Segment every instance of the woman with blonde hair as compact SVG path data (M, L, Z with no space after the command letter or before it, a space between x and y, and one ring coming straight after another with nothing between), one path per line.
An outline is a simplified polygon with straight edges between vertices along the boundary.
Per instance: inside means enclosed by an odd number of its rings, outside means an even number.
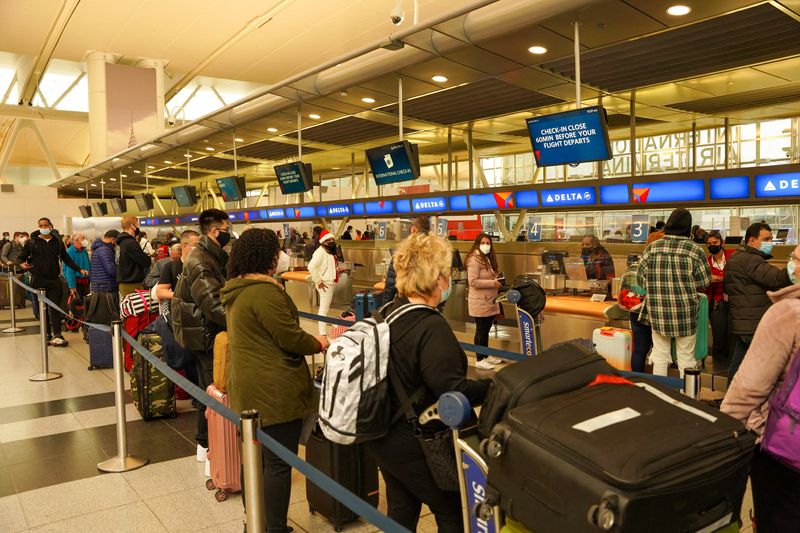
M452 287L450 278L452 251L447 241L434 235L417 232L403 241L393 256L398 296L380 310L384 317L406 304L418 304L417 308L410 310L391 322L390 370L404 389L400 395L413 399L412 410L417 417L425 408L437 401L440 395L449 391L461 391L475 406L483 402L489 386L489 380L467 380L467 359L447 321L435 308L449 296ZM411 531L415 532L423 502L433 511L439 532L462 532L463 526L459 492L443 490L439 487L428 465L420 442L415 435L415 429L420 429L426 438L448 429L439 421L420 426L403 415L392 427L385 437L365 443L381 468L387 489L388 515ZM392 409L399 410L402 403L397 391L392 389Z

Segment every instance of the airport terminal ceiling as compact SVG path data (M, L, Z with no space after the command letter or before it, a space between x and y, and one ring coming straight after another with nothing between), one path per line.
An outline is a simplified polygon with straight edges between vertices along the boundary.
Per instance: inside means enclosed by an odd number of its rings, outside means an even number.
M245 2L232 15L218 2L144 3L130 14L94 1L72 1L74 13L57 15L48 3L4 3L0 11L5 26L41 7L42 17L23 35L18 28L0 38L0 50L17 58L39 54L50 28L61 20L63 33L52 51L52 59L77 62L89 48L120 52L122 64L136 57L160 57L167 60L167 111L184 88L200 78L233 80L261 91L302 70L331 61L348 50L404 32L392 50L377 49L277 88L240 107L196 121L178 120L158 142L143 143L119 157L88 167L86 113L16 105L0 79L1 113L4 123L42 108L44 136L52 123L62 131L57 165L79 170L53 184L66 196L118 195L120 179L126 196L149 188L168 197L170 187L187 183L187 160L192 181L201 184L218 175L245 174L252 189L276 181L271 167L298 157L297 114L301 115L303 161L313 164L315 178L341 177L364 172L364 150L398 139L398 76L403 80L403 121L405 138L419 145L422 165L438 165L450 155L465 162L469 137L478 157L530 153L525 118L575 108L573 21L580 21L582 105L602 104L608 111L611 139L623 142L631 137L631 114L635 114L636 138L746 125L772 118L800 117L800 1L748 1L680 2L693 8L686 16L667 15L667 8L679 2L648 0L605 0L565 2L531 2L500 0L460 17L414 32L409 21L396 28L387 21L393 2L334 2L325 23L309 19L309 1L277 2L261 28L244 31L256 14L265 15L263 3ZM420 26L464 5L460 2L420 1ZM88 28L88 7L125 21L122 28ZM168 22L143 22L164 9L177 10ZM264 112L246 113L261 102ZM182 23L180 7L192 15ZM544 54L531 53L530 47L542 47ZM359 12L360 24L353 23L351 14ZM797 119L791 122L796 145ZM0 137L9 130L0 125ZM215 9L225 14L214 18Z

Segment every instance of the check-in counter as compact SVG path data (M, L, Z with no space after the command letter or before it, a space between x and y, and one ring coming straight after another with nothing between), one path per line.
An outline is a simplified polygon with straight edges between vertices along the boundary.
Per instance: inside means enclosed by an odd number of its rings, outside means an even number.
M554 344L578 338L591 339L594 329L610 324L626 327L624 323L614 323L608 319L607 309L617 306L615 302L608 301L602 302L592 302L588 296L573 296L560 295L556 296L548 296L543 314L544 320L540 328L543 346L546 349Z
M311 281L308 271L304 270L287 271L279 276L285 281L285 287L287 294L291 297L299 311L314 313L318 310L319 300L318 294ZM335 284L334 295L331 306L343 308L349 306L352 300L353 289L352 284L352 278L348 272L342 272L339 276L339 281Z

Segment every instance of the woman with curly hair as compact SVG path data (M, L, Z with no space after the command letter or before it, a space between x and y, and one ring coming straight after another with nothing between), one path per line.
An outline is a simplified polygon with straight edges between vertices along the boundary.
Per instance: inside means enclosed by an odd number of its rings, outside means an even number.
M226 309L230 355L227 387L232 408L237 412L253 408L259 411L264 432L293 452L297 454L303 418L317 408L312 403L312 381L305 356L325 350L329 344L325 335L314 336L301 329L296 306L274 277L278 264L281 245L274 230L254 228L245 232L234 242L227 269L228 279L220 294ZM291 490L291 468L276 455L262 446L264 469L264 492L267 528L269 532L284 533L291 530L286 523Z

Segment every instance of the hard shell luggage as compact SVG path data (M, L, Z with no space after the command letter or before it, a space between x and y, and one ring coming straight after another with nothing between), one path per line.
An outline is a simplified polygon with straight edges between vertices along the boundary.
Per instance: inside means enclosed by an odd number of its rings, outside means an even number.
M362 445L338 445L326 439L317 427L308 438L305 451L305 460L372 505L377 507L379 499L378 469L374 460ZM356 514L307 479L306 490L309 509L312 514L318 512L333 523L337 532L342 530L343 525L358 518Z
M144 420L150 420L155 418L176 417L177 411L174 384L168 378L152 365L138 352L133 351L133 366L130 374L131 392L134 404ZM164 360L160 337L153 333L143 333L138 336L138 341L145 348L162 360Z
M87 370L92 370L102 368L113 368L113 347L112 338L110 332L100 330L93 328L89 328L88 335L89 352L90 364Z
M594 330L593 335L593 343L594 347L598 353L605 358L607 362L617 369L631 371L632 335L630 330L611 327L602 327Z
M241 491L241 453L240 442L236 426L209 407L205 413L208 424L208 436L209 440L208 457L210 464L211 478L207 480L206 485L207 490L217 490L215 497L219 502L224 501L229 493ZM212 384L205 390L209 395L229 407L228 395Z
M354 303L353 307L355 314L357 320L362 320L370 316L374 310L378 307L378 302L374 294L370 291L358 292L354 297Z
M11 282L7 274L3 273L0 277L0 309L10 308L9 293L9 284ZM23 308L25 305L25 290L17 284L14 287L15 308ZM21 274L16 274L16 279L22 282L23 275Z
M631 381L613 378L626 383L601 383L518 407L510 411L505 420L496 426L487 443L490 493L508 515L539 533L613 531L617 533L646 531L650 533L716 531L738 519L756 437L736 420L708 406L648 380Z
M598 374L613 374L614 370L603 357L580 344L571 342L552 347L539 355L505 366L496 373L481 410L478 425L479 436L486 438L490 433L495 424L502 420L509 409L540 399L580 388L593 381Z

